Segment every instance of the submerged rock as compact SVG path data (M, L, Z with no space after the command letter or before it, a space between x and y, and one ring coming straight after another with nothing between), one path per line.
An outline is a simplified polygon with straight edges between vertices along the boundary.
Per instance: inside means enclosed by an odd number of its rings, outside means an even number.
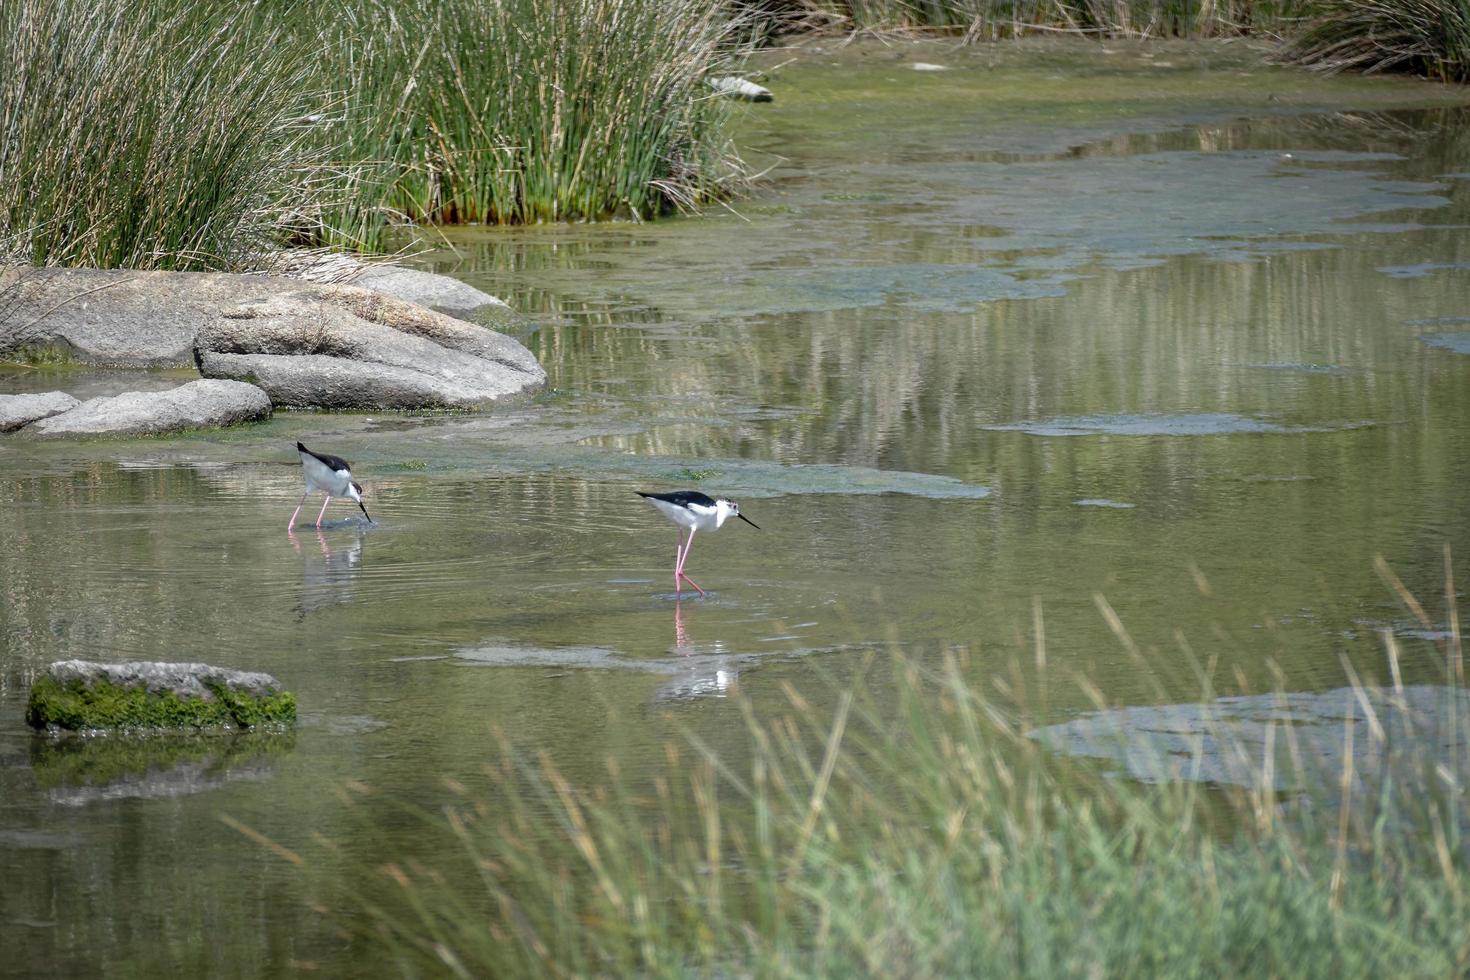
M14 431L32 422L69 411L81 404L76 398L63 392L55 391L35 394L0 395L0 432Z
M27 723L36 729L71 730L236 729L268 725L291 725L296 719L296 700L272 675L228 669L199 663L130 662L112 664L72 660L54 662L31 687L26 714Z
M1451 351L1457 354L1465 355L1470 354L1470 332L1452 332L1421 335L1420 340L1427 345Z
M1466 776L1465 732L1455 719L1470 718L1470 691L1419 684L1398 689L1369 688L1222 697L1210 702L1132 706L1088 713L1069 721L1036 729L1027 734L1055 752L1107 761L1138 781L1153 783L1182 780L1251 787L1269 785L1279 791L1337 787L1345 768L1359 783L1376 785L1391 774L1403 778L1409 770L1439 767L1458 780ZM1351 764L1345 765L1350 744Z
M47 437L103 435L155 435L195 428L222 426L267 417L272 411L271 400L261 388L238 381L218 380L198 380L169 390L157 392L130 392L115 396L90 399L69 410L37 421L23 429L24 434Z

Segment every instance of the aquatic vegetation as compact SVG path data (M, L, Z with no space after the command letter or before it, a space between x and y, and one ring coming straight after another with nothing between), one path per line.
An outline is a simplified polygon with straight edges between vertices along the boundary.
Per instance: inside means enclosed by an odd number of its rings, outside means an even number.
M547 754L528 759L505 737L482 789L445 781L460 801L420 817L426 829L458 841L464 857L455 867L429 867L412 857L379 865L366 899L369 922L351 913L343 925L384 949L409 974L504 975L1016 976L1449 975L1462 971L1470 941L1464 788L1470 776L1470 720L1462 709L1463 663L1453 584L1443 613L1451 625L1422 663L1407 663L1391 634L1384 637L1392 685L1369 689L1346 663L1347 687L1326 697L1268 697L1268 723L1239 728L1248 704L1216 698L1210 670L1182 640L1178 657L1192 664L1211 712L1186 705L1195 727L1150 726L1144 735L1180 742L1163 760L1178 773L1204 767L1199 779L1128 780L1111 766L1052 753L1073 726L1042 728L1061 677L1047 669L1043 610L1034 609L1034 671L1017 665L985 694L959 651L933 666L896 652L889 671L870 658L861 683L818 701L786 686L787 707L770 718L741 700L747 728L716 747L696 739L666 748L667 766L654 773L627 774L609 757L605 780L572 780ZM1097 596L1098 608L1141 669L1145 661L1111 606ZM1423 607L1381 563L1380 572L1418 620L1430 621ZM1411 691L1399 678L1410 670L1441 684ZM1083 755L1104 755L1095 730ZM358 783L349 798L366 799L373 791ZM1322 749L1336 769L1322 780Z
M722 471L714 468L683 467L670 474L668 478L672 480L703 481L721 475Z
M1347 70L1365 71L1404 70L1421 73L1446 81L1470 81L1470 6L1461 0L1319 0L1310 7L1310 21L1296 34L1287 56L1309 66L1330 71Z

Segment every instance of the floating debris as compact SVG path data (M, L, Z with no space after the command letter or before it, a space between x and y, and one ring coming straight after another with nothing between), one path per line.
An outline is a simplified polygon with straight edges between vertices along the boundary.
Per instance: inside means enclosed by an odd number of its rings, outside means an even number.
M705 78L706 85L718 93L725 96L753 102L772 102L774 97L770 90L745 79L733 76L718 76Z

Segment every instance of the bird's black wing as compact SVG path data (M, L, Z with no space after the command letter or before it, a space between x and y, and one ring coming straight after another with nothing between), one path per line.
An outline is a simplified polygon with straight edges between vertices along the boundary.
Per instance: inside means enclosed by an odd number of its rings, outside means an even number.
M712 508L716 506L716 500L699 491L677 491L665 493L648 493L641 491L634 491L643 497L660 500L682 507L687 507L692 504Z
M313 452L305 447L302 443L298 441L297 446L298 451L311 456L335 472L350 471L350 463L338 456Z

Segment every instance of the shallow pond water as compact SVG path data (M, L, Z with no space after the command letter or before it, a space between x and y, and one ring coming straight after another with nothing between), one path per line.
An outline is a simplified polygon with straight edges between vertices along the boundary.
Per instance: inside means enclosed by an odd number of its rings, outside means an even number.
M1178 637L1240 694L1270 689L1279 668L1293 692L1338 691L1346 655L1368 679L1384 676L1378 633L1399 632L1410 685L1442 681L1435 644L1373 572L1382 554L1439 619L1445 554L1470 555L1470 360L1460 325L1470 320L1470 112L1464 92L1397 79L1323 79L1263 66L1248 48L1110 44L983 49L857 47L802 54L771 77L778 101L749 110L741 137L768 176L733 212L656 224L457 232L417 261L501 294L528 316L520 335L550 372L550 392L477 417L281 414L269 423L189 438L54 445L0 442L0 972L94 975L352 973L368 955L311 911L313 901L340 901L346 871L401 852L453 862L391 805L346 805L347 783L430 808L488 761L498 731L582 774L616 754L626 772L661 764L663 743L690 733L719 745L742 725L732 691L779 711L787 681L821 703L873 654L897 647L921 659L959 648L976 683L1029 663L1038 606L1051 670L1087 674L1112 705L1143 706L1187 699L1199 686ZM50 660L63 658L199 660L272 672L301 697L303 724L291 737L185 742L152 754L33 741L21 723L26 684ZM736 498L761 531L737 522L697 539L688 569L710 595L674 597L674 530L632 491L682 487ZM285 526L300 489L295 440L353 459L377 525L365 527L338 501L321 531ZM0 391L69 385L66 368L0 372ZM1147 669L1119 645L1094 596L1104 596L1141 650ZM1054 680L1053 706L1073 714L1093 709L1084 693ZM242 825L312 859L300 868L239 831Z

